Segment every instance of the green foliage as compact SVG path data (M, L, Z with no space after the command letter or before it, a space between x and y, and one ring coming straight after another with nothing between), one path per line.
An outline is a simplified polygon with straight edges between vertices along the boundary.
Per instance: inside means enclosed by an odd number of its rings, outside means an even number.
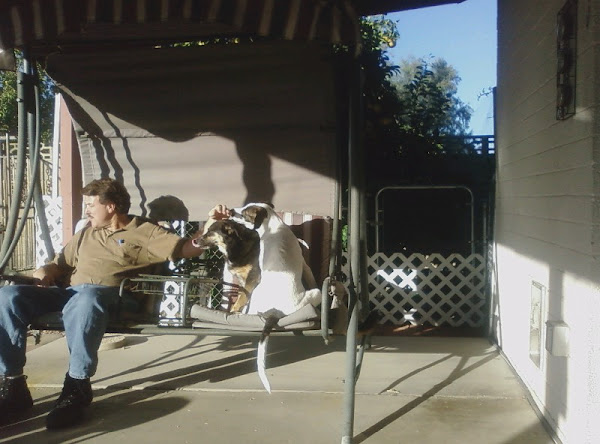
M54 112L56 89L53 81L48 76L43 69L39 68L40 76L40 103L42 120L41 118L41 139L42 145L51 145L52 143L54 122Z
M442 90L434 80L433 72L429 70L426 64L424 64L416 67L416 72L413 78L399 90L399 94L402 104L402 109L398 115L398 122L406 133L418 135L438 137L443 130L443 123L450 109L450 98Z
M17 124L17 103L16 80L16 73L11 71L0 71L0 133L16 134Z
M242 36L209 36L202 40L189 41L183 42L178 42L167 45L167 47L194 47L212 45L225 45L245 43L249 43L263 39L265 38L261 37L247 35Z
M417 59L402 60L398 67L391 62L387 53L388 48L395 45L398 35L393 22L382 17L362 20L363 46L361 60L364 81L363 90L365 126L363 134L366 153L365 160L367 193L372 195L384 186L404 184L463 184L481 187L483 183L487 184L493 172L493 162L491 157L476 155L474 144L468 140L468 124L473 110L457 97L457 87L461 79L455 69L441 58Z
M347 253L348 249L348 244L349 240L348 231L348 227L347 223L342 226L341 233L341 239L342 251Z
M385 61L389 61L385 53L387 49L395 46L399 37L399 33L395 24L392 20L388 19L385 15L372 16L361 18L361 29L363 48L364 52L371 53L379 51L379 54L385 57Z
M430 64L424 59L403 60L401 65L400 72L391 80L397 89L403 108L398 117L399 123L404 130L415 135L437 138L444 136L469 134L468 126L472 112L471 108L465 104L456 96L458 84L461 80L454 68L441 58L437 58Z
M394 46L399 36L394 22L382 16L376 16L362 19L361 26L363 45L361 56L361 62L364 79L363 85L365 121L365 141L368 151L370 147L392 150L398 145L400 129L396 122L396 115L401 107L401 103L395 87L390 80L399 72L400 68L390 62L387 49Z
M0 133L8 133L12 136L17 136L17 131L18 114L17 107L17 76L16 72L8 71L0 71ZM55 88L52 81L41 68L38 68L40 73L40 101L41 123L41 141L43 145L48 145L52 143L53 125L54 103L54 94Z
M361 55L364 77L365 125L365 143L368 154L368 162L375 168L385 162L403 162L414 167L426 164L429 157L439 155L443 150L448 136L467 135L472 109L457 97L457 86L461 79L455 69L440 57L429 61L421 59L403 60L399 66L392 64L387 53L388 48L394 46L399 36L395 23L383 16L362 19L363 51Z

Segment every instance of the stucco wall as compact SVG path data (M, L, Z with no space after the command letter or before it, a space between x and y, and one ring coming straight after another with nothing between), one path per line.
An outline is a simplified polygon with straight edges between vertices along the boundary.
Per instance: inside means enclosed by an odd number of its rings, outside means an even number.
M533 398L560 439L570 443L600 443L600 330L599 215L600 178L598 169L600 124L598 109L600 98L600 2L593 0L579 0L578 10L576 115L564 121L556 120L556 18L565 0L500 0L498 14L498 69L496 146L498 163L495 232L495 262L493 318L493 331L503 351L530 390ZM541 360L539 368L530 357L530 326L532 293L541 286L545 299L541 306L542 322L553 321L563 322L564 339L568 340L567 353L556 350L552 353L541 347ZM550 331L543 323L541 340L543 345Z

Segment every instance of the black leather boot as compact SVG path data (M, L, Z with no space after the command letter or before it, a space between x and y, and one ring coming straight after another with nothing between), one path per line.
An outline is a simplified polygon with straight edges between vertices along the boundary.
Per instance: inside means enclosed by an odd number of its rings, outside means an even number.
M2 375L0 378L0 424L7 424L17 418L28 409L32 407L33 401L29 390L26 383L26 377L22 375L13 379Z
M49 413L46 419L46 427L49 429L55 429L67 427L77 424L83 420L85 412L85 408L91 404L93 397L90 379L75 379L70 377L67 372L62 391L54 407Z

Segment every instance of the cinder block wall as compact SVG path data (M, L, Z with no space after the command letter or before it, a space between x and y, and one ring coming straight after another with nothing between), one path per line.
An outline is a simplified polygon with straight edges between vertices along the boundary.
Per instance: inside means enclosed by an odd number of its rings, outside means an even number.
M493 334L507 357L529 389L535 402L562 441L568 443L600 443L600 267L598 261L600 250L600 173L598 165L600 158L600 2L593 0L579 0L578 11L576 98L576 115L566 120L556 120L556 78L557 60L556 31L557 15L565 0L498 0L498 78L496 119L497 177L493 295ZM558 328L553 330L546 325L547 320ZM542 321L539 330L534 329L536 321ZM546 344L555 347L551 352L546 349ZM537 296L541 296L540 305L535 304Z

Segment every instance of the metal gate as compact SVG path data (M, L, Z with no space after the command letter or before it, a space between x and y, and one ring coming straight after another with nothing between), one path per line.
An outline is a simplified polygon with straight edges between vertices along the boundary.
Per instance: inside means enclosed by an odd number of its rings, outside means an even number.
M451 185L445 186L421 185L415 186L391 186L382 188L375 196L375 219L374 228L375 252L367 257L367 280L370 306L383 314L380 324L393 326L418 325L479 328L487 326L489 317L487 268L487 207L485 202L480 203L476 213L474 193L466 186ZM438 207L429 199L411 206L397 197L389 204L402 211L394 213L396 218L389 217L383 222L383 206L380 201L383 191L444 193L443 204ZM381 242L380 231L384 233L384 228L388 228L388 232L400 232L408 242L388 245ZM432 212L438 211L427 220L426 207L434 207ZM448 226L460 232L442 231ZM449 208L448 203L453 204L452 199L459 204ZM481 231L481 237L475 234Z

